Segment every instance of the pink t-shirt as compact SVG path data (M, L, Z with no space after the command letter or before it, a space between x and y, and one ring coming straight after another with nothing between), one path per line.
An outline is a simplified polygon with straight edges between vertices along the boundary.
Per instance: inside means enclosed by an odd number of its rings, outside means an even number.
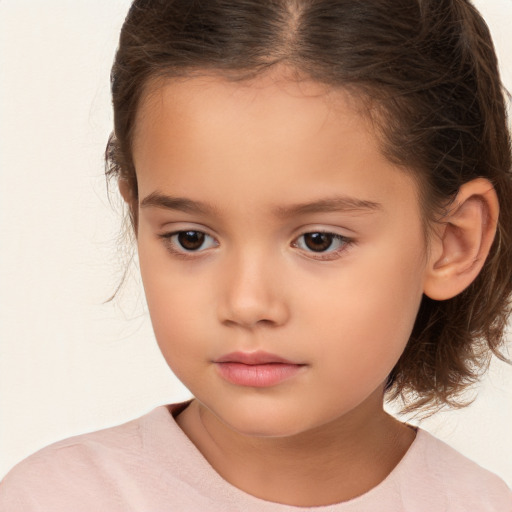
M66 439L44 448L15 466L0 484L0 512L144 512L192 511L209 512L288 512L306 510L323 512L512 512L512 492L500 478L477 465L425 431L419 429L415 440L401 461L382 483L365 494L347 502L323 507L305 508L282 505L255 498L225 481L209 464L175 422L174 417L187 404L178 404L170 406L160 406L140 418L115 427Z

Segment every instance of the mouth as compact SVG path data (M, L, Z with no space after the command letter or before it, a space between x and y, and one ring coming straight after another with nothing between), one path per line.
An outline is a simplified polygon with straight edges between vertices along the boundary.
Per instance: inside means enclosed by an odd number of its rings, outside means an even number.
M299 363L288 360L276 355L260 351L251 353L243 352L236 352L224 355L216 360L214 362L218 372L223 379L235 385L261 388L274 386L297 375L302 372L307 365L303 363Z

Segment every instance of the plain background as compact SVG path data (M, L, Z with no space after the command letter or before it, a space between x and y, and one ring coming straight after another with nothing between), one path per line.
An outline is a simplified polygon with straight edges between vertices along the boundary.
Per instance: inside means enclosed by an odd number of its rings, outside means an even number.
M187 399L190 395L171 374L154 341L140 283L136 277L130 278L118 301L102 304L114 291L123 272L122 254L117 250L121 213L114 195L113 206L109 203L103 176L102 154L112 123L109 92L109 72L117 42L119 30L129 5L129 0L0 0L0 445L0 478L17 462L47 444L69 436L115 425L142 415L158 405ZM512 367L496 363L478 389L478 397L469 409L439 414L421 425L512 484ZM512 89L512 0L480 0L476 2L493 31L505 84Z

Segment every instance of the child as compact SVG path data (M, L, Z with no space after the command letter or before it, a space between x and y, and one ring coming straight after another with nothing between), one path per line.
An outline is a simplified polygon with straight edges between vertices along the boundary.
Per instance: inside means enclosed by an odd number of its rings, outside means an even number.
M169 366L194 395L193 401L161 407L127 424L61 441L36 453L15 467L0 486L1 511L279 511L309 509L336 511L512 511L512 493L502 481L424 431L399 422L383 411L383 399L404 399L408 412L458 404L461 394L484 370L491 353L499 355L510 304L512 265L511 158L504 103L493 47L484 21L466 0L173 0L135 0L125 21L112 74L115 130L107 146L107 176L116 178L129 210L137 242L141 272L156 339Z

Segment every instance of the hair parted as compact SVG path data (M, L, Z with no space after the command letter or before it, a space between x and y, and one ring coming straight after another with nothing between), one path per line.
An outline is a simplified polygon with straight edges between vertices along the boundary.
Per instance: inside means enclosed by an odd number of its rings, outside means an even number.
M388 398L404 398L407 411L462 405L461 393L481 376L493 353L502 359L506 322L511 310L512 274L512 173L510 135L508 131L504 90L500 81L497 60L488 27L469 0L134 0L123 26L111 77L115 125L106 150L106 175L126 181L137 201L137 180L131 148L137 109L151 80L217 73L229 80L246 80L283 63L299 75L346 90L373 107L370 114L381 138L384 155L419 179L422 207L428 223L439 217L464 183L481 176L493 183L501 205L496 238L480 275L464 292L447 301L434 301L424 295L412 334L404 352L389 377L387 386ZM136 228L136 209L130 212Z

